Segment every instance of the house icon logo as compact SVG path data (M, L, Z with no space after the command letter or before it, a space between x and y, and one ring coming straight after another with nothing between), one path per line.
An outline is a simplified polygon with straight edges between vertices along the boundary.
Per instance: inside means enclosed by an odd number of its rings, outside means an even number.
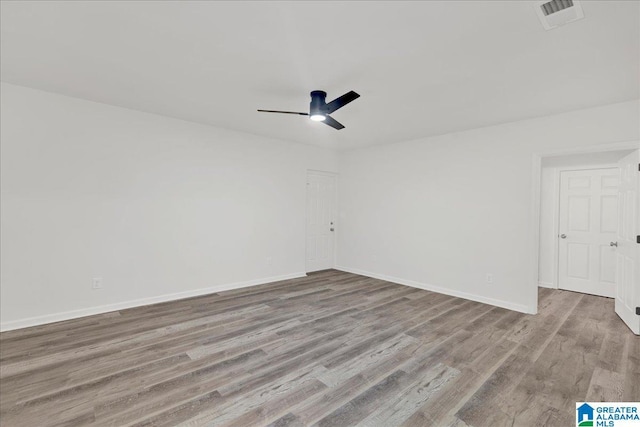
M594 424L593 419L594 421L594 408L587 403L583 403L582 405L577 408L577 418L576 425L580 427L592 427Z

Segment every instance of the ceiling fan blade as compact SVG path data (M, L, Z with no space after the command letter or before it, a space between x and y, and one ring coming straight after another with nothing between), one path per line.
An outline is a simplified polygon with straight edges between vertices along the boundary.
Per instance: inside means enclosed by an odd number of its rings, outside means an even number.
M343 95L328 103L327 104L327 113L331 113L360 97L360 95L354 91L350 91Z
M304 116L308 116L309 115L308 113L294 112L287 111L271 110L265 110L259 109L256 111L261 112L276 113L289 114L300 115Z
M327 115L323 123L328 125L338 130L345 128L346 127L331 117Z

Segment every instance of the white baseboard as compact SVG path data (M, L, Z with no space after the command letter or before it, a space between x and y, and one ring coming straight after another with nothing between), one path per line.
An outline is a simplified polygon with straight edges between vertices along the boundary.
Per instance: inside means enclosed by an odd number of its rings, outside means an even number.
M536 314L525 305L517 304L510 302L454 290L433 285L384 275L346 267L338 266L335 269L347 272L392 282L416 288L435 292L487 304L496 306L519 312L530 314Z
M539 281L538 284L539 287L549 288L553 289L557 289L557 288L553 283L549 282Z
M33 317L0 323L0 331L6 331L41 325L56 322L88 316L148 305L158 303L171 301L247 287L296 278L305 277L306 272L298 272L290 274L251 280L249 281L218 285L211 287L164 295L93 307Z

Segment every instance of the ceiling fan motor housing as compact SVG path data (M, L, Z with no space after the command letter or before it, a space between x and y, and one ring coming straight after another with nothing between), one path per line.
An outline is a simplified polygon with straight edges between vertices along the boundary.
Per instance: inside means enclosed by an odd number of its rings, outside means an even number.
M346 127L329 115L361 96L352 90L335 99L327 104L326 99L327 92L317 90L310 93L311 99L309 114L300 112L285 111L277 110L258 110L259 112L276 113L297 115L304 116L308 116L312 121L321 122L337 130L343 129Z
M310 115L318 114L325 115L327 114L326 103L326 92L322 91L313 91L309 94L311 95L310 111Z

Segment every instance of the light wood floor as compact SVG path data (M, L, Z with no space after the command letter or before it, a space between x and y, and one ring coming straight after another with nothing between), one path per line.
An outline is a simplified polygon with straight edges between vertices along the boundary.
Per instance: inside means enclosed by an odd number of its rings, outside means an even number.
M540 290L540 314L533 316L342 272L326 271L304 278L106 314L0 334L0 424L4 426L104 425L327 426L573 426L576 400L640 401L640 338L633 335L614 314L613 300L564 291Z

